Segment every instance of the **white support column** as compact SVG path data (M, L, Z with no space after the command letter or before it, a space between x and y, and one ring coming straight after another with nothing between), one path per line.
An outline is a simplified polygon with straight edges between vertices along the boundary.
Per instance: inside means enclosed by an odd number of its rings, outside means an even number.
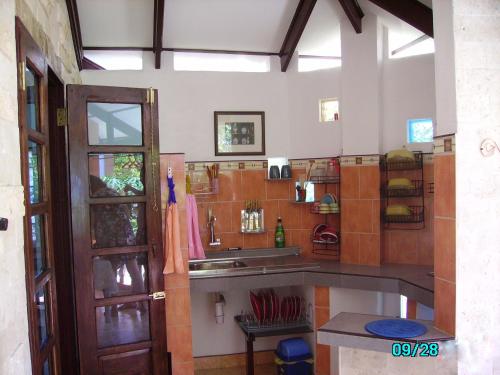
M363 33L357 35L349 21L345 16L341 20L342 70L341 76L341 90L342 88L340 114L342 118L342 131L343 155L379 154L380 150L380 139L382 110L381 75L383 30L375 15L367 13L363 19Z

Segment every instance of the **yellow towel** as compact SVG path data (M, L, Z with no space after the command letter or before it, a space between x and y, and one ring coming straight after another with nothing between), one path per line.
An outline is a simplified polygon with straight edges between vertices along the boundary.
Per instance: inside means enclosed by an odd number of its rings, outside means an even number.
M391 189L395 189L406 188L411 189L415 187L411 181L407 178L393 178L389 180L388 184L388 188Z
M409 216L412 214L412 210L407 206L403 205L391 205L386 208L386 215L389 216Z
M166 217L165 239L166 263L163 272L164 274L177 273L184 273L185 271L180 245L180 237L179 218L177 208L177 204L174 203L167 206L166 210L167 219Z

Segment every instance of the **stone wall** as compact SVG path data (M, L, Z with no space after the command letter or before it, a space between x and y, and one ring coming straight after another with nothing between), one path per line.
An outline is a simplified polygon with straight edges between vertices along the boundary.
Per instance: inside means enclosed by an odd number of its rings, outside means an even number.
M15 25L15 18L17 14L46 54L50 65L65 83L78 83L80 80L73 49L68 17L64 0L1 0L0 5L0 157L1 162L0 175L0 216L10 219L8 231L0 233L0 293L1 297L0 320L0 375L18 375L31 374L25 287L25 270L23 242L23 189L21 184L17 96L17 83Z

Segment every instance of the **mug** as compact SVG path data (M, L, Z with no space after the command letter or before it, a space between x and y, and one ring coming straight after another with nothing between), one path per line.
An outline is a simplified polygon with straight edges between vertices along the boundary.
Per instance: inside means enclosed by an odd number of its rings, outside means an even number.
M280 178L280 171L278 166L274 165L270 167L269 176L270 179L276 179Z
M283 179L287 179L291 178L291 169L290 165L283 165L281 169L281 178Z

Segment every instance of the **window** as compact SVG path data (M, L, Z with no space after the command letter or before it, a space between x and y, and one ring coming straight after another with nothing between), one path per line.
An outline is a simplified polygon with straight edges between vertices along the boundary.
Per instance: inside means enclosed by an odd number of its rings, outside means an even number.
M231 72L270 72L270 56L262 55L225 54L215 53L174 52L173 57L175 71L208 71Z
M332 99L324 99L320 100L319 104L320 116L320 122L331 122L339 120L339 101L334 98Z
M143 51L85 51L83 56L107 70L143 70Z
M410 119L407 123L407 139L408 143L414 143L433 142L433 124L432 119Z
M341 57L326 57L320 56L316 57L312 56L299 56L298 63L298 72L307 72L328 69L336 68L341 66Z

